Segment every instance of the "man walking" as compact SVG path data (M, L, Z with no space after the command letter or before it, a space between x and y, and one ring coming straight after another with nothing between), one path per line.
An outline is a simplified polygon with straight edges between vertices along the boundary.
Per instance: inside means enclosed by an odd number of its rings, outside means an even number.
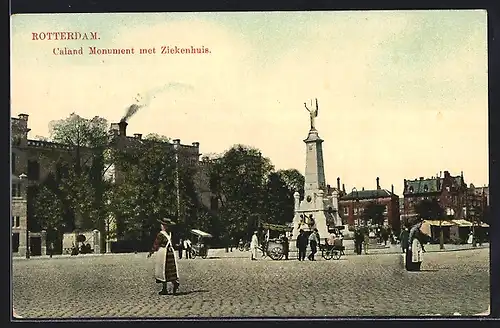
M310 234L309 239L309 244L311 249L311 253L308 257L309 260L311 261L315 261L315 259L314 257L317 251L317 247L319 243L319 234L317 229L313 229L315 230Z
M402 253L405 253L407 248L408 248L409 238L409 232L407 227L406 227L401 231L400 235L399 240L400 238L400 244L402 251Z
M298 250L298 260L301 261L305 260L306 255L306 251L308 242L308 239L303 230L302 229L299 231L299 235L297 236L296 245L296 246Z
M252 237L250 245L251 251L251 260L256 260L257 252L259 244L257 233L259 232L255 231Z

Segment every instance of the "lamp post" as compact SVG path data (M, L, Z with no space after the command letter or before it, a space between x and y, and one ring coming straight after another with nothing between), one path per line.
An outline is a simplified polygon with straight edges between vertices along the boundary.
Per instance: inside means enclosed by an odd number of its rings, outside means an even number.
M28 225L28 217L26 212L26 228L25 226L26 232L26 258L29 259L30 257L30 241ZM26 178L27 180L27 175L23 173L19 175L21 192L23 192L26 199L27 201L27 191L25 185L24 186Z

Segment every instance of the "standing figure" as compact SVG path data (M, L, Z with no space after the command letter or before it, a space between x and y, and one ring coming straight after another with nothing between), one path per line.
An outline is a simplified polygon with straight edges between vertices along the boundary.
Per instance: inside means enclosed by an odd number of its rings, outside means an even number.
M421 265L423 261L423 253L425 250L423 244L423 235L424 235L420 229L423 223L421 218L410 230L409 235L409 239L408 248L406 252L406 267L407 271L420 271Z
M257 234L259 232L255 231L251 239L250 247L251 249L251 260L256 260L257 252L259 245Z
M310 116L310 128L311 130L315 130L315 119L318 115L318 102L316 98L316 107L314 110L307 107L306 103L304 103L304 105L307 111L309 112ZM311 102L312 104L312 101Z
M282 239L282 243L284 256L285 260L288 260L289 254L289 240L285 233L284 235L283 233Z
M309 239L309 243L311 250L311 252L309 256L308 257L309 260L314 261L315 261L315 258L314 258L317 251L317 248L320 241L319 236L318 230L317 229L313 229L315 230L310 234Z
M298 260L301 261L305 260L306 255L306 251L308 242L308 238L307 236L302 229L300 229L299 234L296 241L296 246L298 250Z
M189 238L188 238L184 239L185 259L191 259L192 257L191 253L192 251L192 244Z
M153 246L148 255L148 259L156 251L155 268L155 277L157 283L162 283L163 287L159 294L162 295L167 295L167 283L169 282L173 284L173 294L175 295L179 286L179 278L177 261L171 239L171 235L169 232L169 226L176 224L168 219L157 220L161 223L161 229L156 238Z
M369 228L365 229L363 236L364 239L363 242L364 253L365 255L368 254L368 249L370 241L370 233L373 233L367 229Z
M183 239L181 239L183 238L179 239L178 248L178 258L181 259L182 259L183 247L184 249L183 244Z
M400 237L399 237L401 245L402 251L404 253L408 247L409 237L409 232L407 227L405 227L401 232Z

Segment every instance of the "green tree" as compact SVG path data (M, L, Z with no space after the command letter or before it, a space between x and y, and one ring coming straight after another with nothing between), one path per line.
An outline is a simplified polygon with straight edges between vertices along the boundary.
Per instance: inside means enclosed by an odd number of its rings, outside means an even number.
M283 170L278 170L277 173L280 177L280 178L285 184L292 195L292 197L295 192L299 192L300 197L298 198L301 202L304 198L304 189L305 177L296 169L287 169Z
M278 224L285 224L292 221L294 214L294 199L293 194L295 190L293 186L290 190L287 184L283 179L283 174L282 176L279 171L270 174L268 180L265 192L265 203L267 210L267 222Z
M435 220L439 220L440 236L439 238L440 242L440 249L444 249L444 233L442 223L444 217L445 211L439 203L437 199L425 199L417 203L415 207L415 211L421 219Z
M104 165L103 160L103 153L108 144L107 121L99 117L87 119L73 113L67 118L50 122L50 140L70 147L70 159L62 157L58 159L59 164L65 168L60 177L60 187L75 218L75 229L83 229L98 228L102 231L104 227L104 220L106 213L104 198L105 186L103 180Z
M379 226L383 225L384 219L385 219L384 212L386 208L385 205L374 202L370 202L364 207L362 217L366 224L370 223L375 225L379 225Z
M124 149L116 149L111 152L110 159L116 166L117 171L123 178L116 181L110 193L110 207L117 222L117 235L123 239L144 241L152 238L158 227L156 220L162 217L177 215L179 200L177 196L177 166L175 153L164 137L148 136L143 139L130 144Z
M258 149L242 145L235 145L221 156L213 159L210 171L210 183L212 191L216 194L222 206L218 214L217 224L214 228L219 236L228 236L235 238L250 234L252 229L257 228L260 222L265 221L268 212L264 204L268 177L273 172L273 167L269 159L264 157Z
M63 229L66 224L64 217L64 212L63 205L57 192L53 190L47 185L43 185L37 188L33 208L34 206L34 217L38 226L38 229L47 231L47 238L50 243L58 239L62 235Z

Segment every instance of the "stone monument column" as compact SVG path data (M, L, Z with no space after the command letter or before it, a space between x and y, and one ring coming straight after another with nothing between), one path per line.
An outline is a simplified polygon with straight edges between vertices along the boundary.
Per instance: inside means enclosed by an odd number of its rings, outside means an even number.
M322 146L324 141L320 137L315 127L315 119L318 114L318 105L316 99L316 110L310 109L304 104L310 115L311 126L307 137L304 141L306 148L306 160L304 190L304 200L299 203L298 194L294 195L295 205L295 215L293 221L292 241L295 239L301 229L307 232L317 229L323 241L329 234L329 226L333 227L341 224L338 214L338 193L328 194L325 175L323 153Z

